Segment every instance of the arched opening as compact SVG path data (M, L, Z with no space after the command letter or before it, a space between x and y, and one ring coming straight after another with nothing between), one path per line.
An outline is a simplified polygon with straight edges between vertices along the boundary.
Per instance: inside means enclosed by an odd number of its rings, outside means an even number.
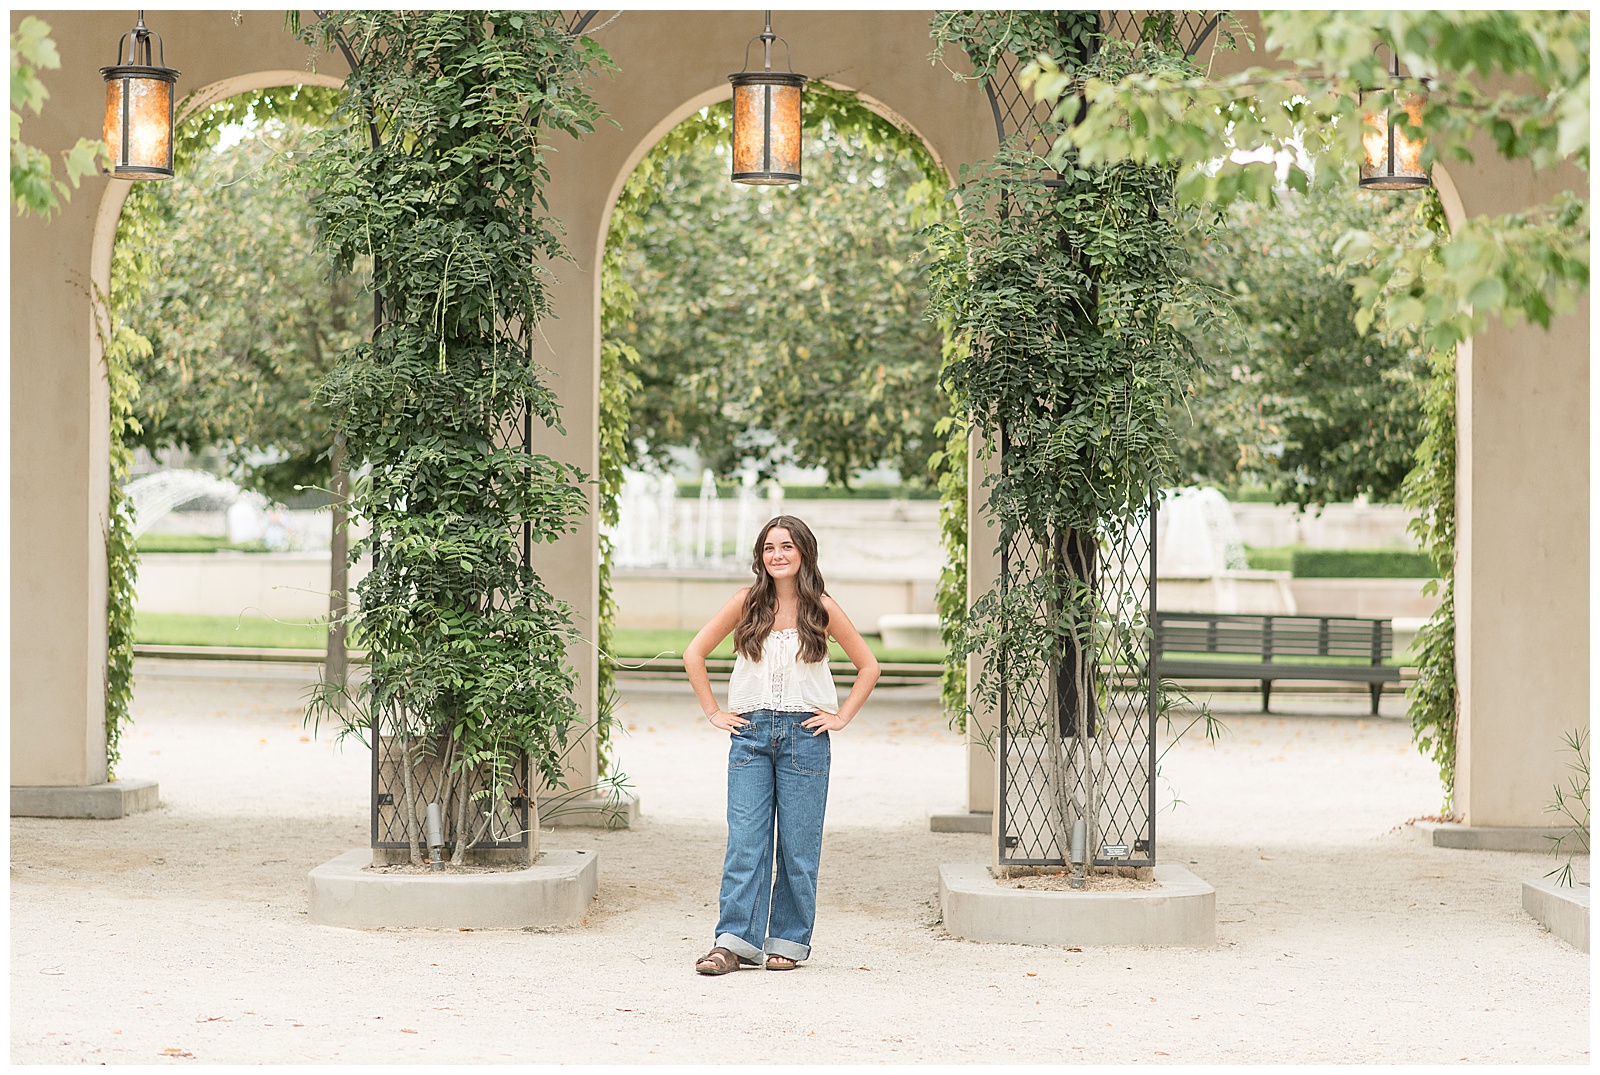
M748 579L748 547L757 527L777 511L799 512L818 532L829 589L884 659L913 664L924 686L936 683L942 654L933 594L948 563L939 543L937 474L926 467L930 456L947 445L932 429L950 410L937 382L944 336L927 318L923 290L905 264L918 258L920 221L943 210L950 172L921 134L882 102L830 81L808 88L808 130L805 186L783 190L738 187L727 178L726 87L692 96L633 146L611 188L601 233L600 471L602 475L602 607L611 622L600 631L600 706L609 719L616 708L610 653L624 669L673 674L684 645L708 616ZM855 440L854 455L798 426L828 413L774 387L778 381L799 386L822 362L834 361L832 424ZM878 547L900 540L921 554L871 578L865 560L895 555L845 535L868 505L882 505ZM920 652L884 652L878 623L884 616L922 620ZM853 205L858 218L878 204L881 217L861 226L872 235L853 250L827 241ZM798 243L786 212L802 213L794 199L810 199L816 232L809 245ZM812 499L816 489L792 485L804 465L829 489L884 499ZM842 305L862 314L849 341L816 309ZM764 255L796 269L787 279L758 265L746 237L759 233ZM669 268L666 250L692 244L694 272ZM873 410L898 409L913 434L883 428ZM696 340L668 357L662 341L680 326ZM898 483L895 490L850 488L864 473ZM778 507L785 493L770 480L781 472L803 499ZM852 395L869 359L878 384ZM763 386L744 375L781 365ZM713 679L726 679L726 655L712 659ZM843 265L860 278L842 282L828 276ZM815 207L831 190L834 203L832 217ZM800 327L790 334L778 323L791 315ZM741 399L730 399L729 385L743 385ZM771 393L771 407L746 405ZM712 369L727 376L708 388ZM895 316L872 315L898 303ZM631 399L619 382L633 377Z
M307 72L265 71L213 83L188 96L179 115L179 177L158 187L112 183L101 202L93 251L97 301L94 357L112 374L112 516L109 534L111 665L107 693L131 702L131 663L117 661L135 641L176 650L222 646L260 657L301 649L320 661L328 629L330 591L343 592L345 571L339 523L329 526L329 428L309 400L335 354L368 334L372 309L356 277L329 280L305 219L304 200L287 177L292 164L343 97L342 79ZM296 714L303 672L269 707L276 716ZM108 705L107 750L113 763L124 717ZM204 514L162 514L198 495L214 501ZM138 445L147 476L128 482L128 456ZM219 546L253 554L221 557L198 555ZM142 553L136 588L128 557L135 547ZM184 457L213 454L206 473Z

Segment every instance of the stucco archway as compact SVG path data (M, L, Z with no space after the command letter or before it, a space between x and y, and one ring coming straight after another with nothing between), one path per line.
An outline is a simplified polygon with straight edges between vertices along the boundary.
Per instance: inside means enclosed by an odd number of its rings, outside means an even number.
M1544 329L1492 324L1463 349L1458 366L1458 662L1463 704L1457 802L1472 825L1531 828L1543 824L1551 786L1565 777L1559 735L1587 722L1589 706L1589 315L1584 303ZM90 179L54 220L13 217L11 305L12 530L11 735L13 786L84 787L105 778L103 703L108 419L104 376L94 362L91 302L101 212L115 219L103 179ZM591 472L595 471L599 356L598 260L615 184L631 170L643 138L736 68L756 24L754 12L638 11L594 31L620 71L595 80L597 102L621 124L555 147L548 193L553 213L565 223L574 261L552 266L558 280L542 354L564 406L568 436L542 435L539 448ZM795 69L851 87L897 110L951 171L993 152L994 126L983 91L930 61L927 11L803 11L786 14L779 29L792 44ZM341 57L315 52L286 32L283 12L154 11L146 13L188 85L223 85L257 72L343 73ZM44 79L52 95L42 116L26 121L26 139L53 155L100 128L104 92L96 72L127 27L126 12L46 11L63 65ZM1464 217L1521 211L1567 189L1587 197L1588 177L1571 165L1541 170L1501 159L1485 134L1472 162L1452 166L1452 225ZM598 574L597 529L592 514L577 533L540 552L539 568L592 632ZM976 744L970 748L968 808L986 809L992 801L992 759ZM574 649L584 711L594 713L594 650ZM977 587L993 576L993 566L975 540L969 574ZM1258 53L1216 54L1218 74L1259 61ZM1262 36L1254 14L1236 11L1250 34ZM592 751L574 775L593 773Z

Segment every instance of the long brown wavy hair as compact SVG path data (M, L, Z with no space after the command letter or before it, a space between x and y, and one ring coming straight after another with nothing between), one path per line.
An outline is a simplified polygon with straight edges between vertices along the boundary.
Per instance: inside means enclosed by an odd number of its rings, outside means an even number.
M817 564L817 540L802 519L782 514L768 521L757 536L753 550L753 568L756 578L745 599L740 620L734 634L736 652L753 661L761 660L764 645L775 620L777 601L775 582L766 569L762 553L769 532L776 528L787 529L802 559L796 580L799 603L798 613L799 659L809 664L826 659L829 616L822 602L825 584Z

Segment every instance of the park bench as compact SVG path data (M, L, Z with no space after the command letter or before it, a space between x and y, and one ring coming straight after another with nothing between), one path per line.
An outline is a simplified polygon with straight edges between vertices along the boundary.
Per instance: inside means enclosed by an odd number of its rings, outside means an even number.
M1261 682L1263 712L1267 711L1274 680L1326 680L1368 684L1373 714L1377 714L1382 685L1401 681L1401 668L1387 663L1392 654L1393 636L1391 620L1336 616L1312 616L1160 611L1156 612L1155 657L1158 676L1170 679L1253 679Z

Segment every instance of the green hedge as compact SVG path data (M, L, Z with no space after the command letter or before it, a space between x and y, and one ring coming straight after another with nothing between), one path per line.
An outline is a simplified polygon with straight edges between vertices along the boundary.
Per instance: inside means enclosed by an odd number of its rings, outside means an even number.
M1424 552L1398 549L1317 549L1297 547L1246 548L1246 557L1249 568L1261 570L1291 571L1294 576L1302 578L1427 578L1438 577L1432 558Z
M846 488L839 486L785 486L783 490L785 500L850 499L886 500L890 499L937 500L939 496L937 489L870 484ZM700 487L698 483L685 483L678 486L677 495L683 499L698 498ZM739 483L717 482L719 498L737 497L740 487Z

